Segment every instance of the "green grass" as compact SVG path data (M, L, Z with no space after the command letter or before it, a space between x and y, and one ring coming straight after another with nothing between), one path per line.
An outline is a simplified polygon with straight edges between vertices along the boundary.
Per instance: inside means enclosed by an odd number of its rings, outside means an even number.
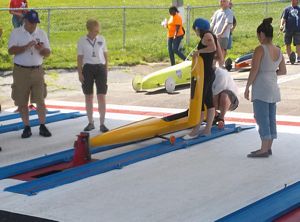
M166 43L166 30L159 24L163 19L169 17L167 9L126 9L126 49L122 48L123 39L122 26L123 23L122 16L123 11L119 9L96 10L92 10L56 10L51 12L51 24L50 39L52 51L52 55L44 61L47 68L74 68L76 65L76 45L79 38L86 33L85 27L85 23L88 18L96 18L101 22L102 32L106 39L108 44L110 65L131 65L149 62L153 62L168 61L168 55ZM284 7L290 3L270 3L266 11L265 5L258 5L246 6L237 4L243 2L262 2L258 0L234 0L234 12L237 19L238 25L234 34L234 42L233 49L229 51L229 56L235 58L254 49L258 42L257 42L255 30L265 16L272 16L274 19L273 26L274 24L275 34L278 30L280 14ZM12 29L11 24L11 17L7 11L0 11L0 26L4 29L4 33L3 37L0 41L0 69L10 69L12 65L12 57L7 54L7 42ZM67 0L63 2L59 0L30 0L30 7L42 7L99 6L112 6L109 1L103 0L77 1ZM185 5L198 6L215 5L216 7L193 9L191 12L191 20L197 17L203 17L209 19L217 8L217 0L212 1L202 0L185 0ZM168 7L172 1L124 0L114 0L114 6L163 6ZM40 11L41 22L40 27L46 31L47 29L47 11ZM196 44L198 40L192 31L190 45L186 47L186 52L190 51ZM275 35L274 42L283 46L282 37L278 38ZM6 2L1 1L0 8L7 7Z

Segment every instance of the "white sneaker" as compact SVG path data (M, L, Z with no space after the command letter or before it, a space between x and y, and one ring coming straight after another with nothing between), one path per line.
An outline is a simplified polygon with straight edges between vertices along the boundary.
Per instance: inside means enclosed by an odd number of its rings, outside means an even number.
M192 136L188 134L182 137L184 140L188 140L193 139L198 137L198 134L197 134L193 136Z

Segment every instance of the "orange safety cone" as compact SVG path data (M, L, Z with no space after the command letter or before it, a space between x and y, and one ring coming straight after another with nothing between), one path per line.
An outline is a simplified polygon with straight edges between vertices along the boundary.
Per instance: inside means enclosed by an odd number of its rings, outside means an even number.
M85 132L81 132L80 135L77 135L77 139L74 143L74 154L72 162L72 165L73 167L82 165L90 161L91 159L91 155L89 149L89 133Z

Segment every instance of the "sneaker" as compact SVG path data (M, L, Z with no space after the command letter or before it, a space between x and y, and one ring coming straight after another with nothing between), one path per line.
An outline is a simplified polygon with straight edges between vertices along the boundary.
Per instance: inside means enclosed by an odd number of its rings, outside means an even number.
M25 126L23 132L21 136L21 138L29 138L32 134L30 126Z
M39 135L43 136L44 137L51 137L52 135L49 130L48 130L44 124L41 124L39 130Z
M297 63L300 63L300 57L297 57Z
M290 63L293 64L296 62L296 56L295 52L291 52L290 56L289 57Z
M100 126L100 131L104 133L109 131L109 129L103 124L101 125Z
M93 123L89 123L84 129L84 131L90 131L94 129L95 129L95 127Z

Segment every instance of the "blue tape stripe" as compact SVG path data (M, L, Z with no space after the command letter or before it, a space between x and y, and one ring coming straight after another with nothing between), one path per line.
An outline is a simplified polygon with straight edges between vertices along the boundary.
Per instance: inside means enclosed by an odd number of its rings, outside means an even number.
M0 179L3 179L15 176L21 174L25 173L42 168L50 166L64 162L68 162L72 160L74 149L70 149L61 152L45 156L30 160L15 164L6 166L0 168Z
M186 141L181 138L180 137L174 145L170 145L169 142L165 141L158 144L151 145L134 151L129 152L105 159L106 160L101 160L70 169L66 170L65 171L27 182L17 185L6 188L5 191L13 192L28 195L32 195L36 194L41 191L49 189L66 184L86 178L92 176L100 174L114 169L118 169L131 164L147 159L180 149L186 148L188 146L197 143L192 140ZM209 140L232 133L237 131L235 125L236 124L231 124L221 131L214 128L212 132L214 136L202 137L197 138L194 140L198 143L204 142Z
M236 211L216 221L217 222L234 222L238 221L249 222L271 222L286 214L291 211L300 207L300 182L298 182L289 186L262 199Z
M52 154L41 157L26 161L15 164L10 165L3 167L0 168L0 180L18 175L42 168L58 164L60 163L69 162L73 159L74 152L74 148L70 148L70 149ZM93 154L117 148L123 146L135 143L137 142L132 142L134 143L119 144L115 145L105 146L94 148L90 151L92 155Z
M73 112L71 113L62 113L46 117L46 123L50 123L64 120L73 118L77 118L85 115L78 112ZM0 126L0 134L12 131L16 131L24 128L24 126L23 122L19 122L17 123L16 123ZM30 124L33 128L33 126L37 126L40 124L38 119L32 119L34 120L30 120Z
M21 118L20 113L12 113L14 114L9 114L1 116L0 117L0 121L6 121L14 119ZM37 111L35 110L31 110L29 113L30 117L32 115L37 115ZM47 111L47 114L52 114L60 112L59 110L56 110L52 111Z

